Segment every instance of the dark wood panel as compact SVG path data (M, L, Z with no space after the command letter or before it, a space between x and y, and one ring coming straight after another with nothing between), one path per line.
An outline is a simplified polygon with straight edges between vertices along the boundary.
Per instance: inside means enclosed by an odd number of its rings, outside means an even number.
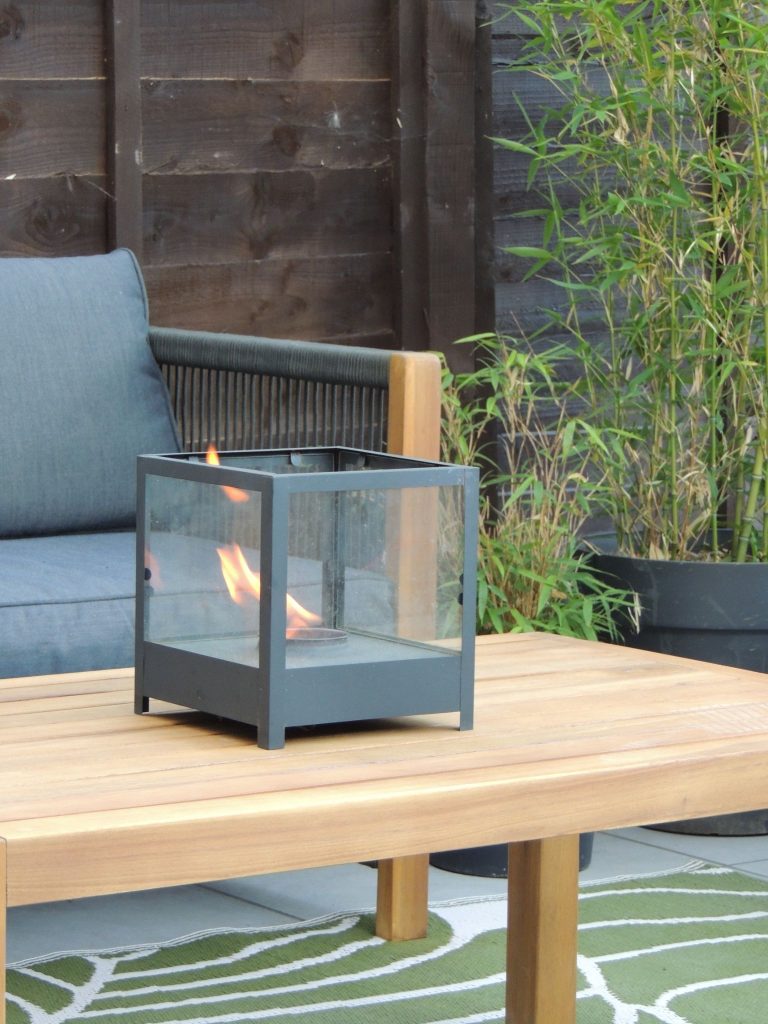
M149 264L226 263L258 259L358 253L389 252L391 245L390 181L388 171L355 170L314 173L307 171L276 173L147 176L144 180L144 247Z
M320 259L272 260L243 264L165 267L144 266L150 301L151 321L156 324L201 329L240 332L275 337L324 340L333 339L356 343L369 336L387 337L392 329L392 263L388 254Z
M547 309L559 310L564 313L568 305L565 291L545 279L535 278L529 281L501 282L496 289L497 329L504 333L528 336L548 322ZM598 301L582 301L580 305L581 330L587 335L600 333L604 327L602 307Z
M429 228L430 347L444 351L455 369L472 370L475 356L470 346L453 346L455 340L473 334L475 330L475 216L474 201L475 179L475 31L476 5L474 0L429 0L427 11L426 99L428 127L426 157L426 181Z
M394 252L396 277L394 323L401 346L409 351L429 348L429 327L428 256L425 153L427 132L423 61L426 32L426 20L423 5L407 0L392 0L392 58L393 186Z
M498 281L517 282L522 281L532 266L530 259L504 252L504 247L515 246L523 246L544 247L544 219L540 217L520 217L499 219L495 226L495 237L497 249L496 269ZM588 279L595 270L594 264L588 262L579 264L578 272L581 279ZM556 263L552 263L541 271L542 276L554 277L558 274L558 269ZM569 229L569 234L574 235L578 229L572 225Z
M501 5L495 4L493 12L495 16L494 27L494 44L495 48L506 40L530 36L531 28L515 14L513 6L508 4Z
M0 5L0 79L78 78L103 77L103 0L16 0Z
M514 60L518 59L524 54L528 37L522 33L511 33L507 34L494 32L492 51L492 60L495 68L502 68ZM522 23L518 24L523 28Z
M62 173L100 175L105 171L104 149L105 142L104 81L68 81L4 82L0 81L0 176L37 177Z
M531 267L531 260L510 254L504 251L504 247L513 246L525 246L542 247L544 240L544 219L539 217L515 217L496 220L495 228L495 240L497 248L496 266L497 280L511 283L521 282ZM556 268L553 263L546 271L551 274L555 273Z
M534 71L497 69L494 78L494 99L495 105L494 128L495 134L518 139L528 134L528 121L537 124L545 114L549 114L553 127L558 123L553 113L564 104L564 97L560 87L542 80ZM593 91L599 95L608 95L610 88L605 71L599 68L594 68L584 72L584 77Z
M389 82L283 83L243 81L222 81L155 80L143 82L143 164L147 172L280 169L299 167L328 168L379 166L390 161Z
M108 236L110 247L127 247L133 250L138 259L142 258L142 139L140 71L141 55L140 9L134 0L105 0L105 63L108 77L106 94L108 131L106 143L108 182L110 197Z
M475 170L475 236L476 266L475 270L476 292L475 329L477 333L492 332L495 328L495 256L493 211L493 145L491 141L493 120L493 80L491 58L493 40L492 36L493 0L478 0L475 46L475 84L476 106L475 140L476 149Z
M260 4L250 0L189 0L173 3L162 0L142 0L143 74L147 77L326 80L387 78L389 74L389 0L284 0Z
M546 206L546 197L542 190L547 186L543 175L529 187L528 176L530 160L528 156L497 147L494 156L494 189L495 217L501 217L522 211ZM568 181L567 175L569 164L564 160L561 168L567 176L557 181L557 194L564 205L578 203L579 193L577 187Z
M0 180L0 256L59 256L89 254L106 251L106 199L104 178L89 179L62 176L44 179Z

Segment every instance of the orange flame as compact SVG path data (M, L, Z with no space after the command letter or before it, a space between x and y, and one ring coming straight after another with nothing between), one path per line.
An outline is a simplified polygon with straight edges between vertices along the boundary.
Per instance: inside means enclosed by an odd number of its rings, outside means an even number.
M220 488L230 500L236 503L247 502L250 498L250 494L242 489L224 485ZM211 443L207 449L206 462L211 465L220 466L220 461L216 447Z
M228 548L216 548L221 562L222 573L230 596L235 603L243 605L248 595L260 601L261 592L260 575L252 571L239 545L235 544Z
M235 603L242 605L248 597L260 600L261 594L260 574L251 569L239 545L235 544L228 547L216 548L221 562L222 573L230 596ZM286 598L287 623L289 630L320 623L321 618L298 603L289 593Z

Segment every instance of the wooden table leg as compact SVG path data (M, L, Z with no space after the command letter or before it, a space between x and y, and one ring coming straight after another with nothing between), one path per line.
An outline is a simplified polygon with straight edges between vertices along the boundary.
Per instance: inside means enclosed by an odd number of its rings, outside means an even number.
M511 844L509 848L506 1024L574 1024L576 1012L576 976L579 840L577 835Z
M429 855L425 854L378 861L376 932L377 936L393 941L400 941L424 937L427 933Z
M6 959L7 951L6 947L7 907L7 875L6 844L4 840L0 839L0 1024L5 1024L6 1020Z

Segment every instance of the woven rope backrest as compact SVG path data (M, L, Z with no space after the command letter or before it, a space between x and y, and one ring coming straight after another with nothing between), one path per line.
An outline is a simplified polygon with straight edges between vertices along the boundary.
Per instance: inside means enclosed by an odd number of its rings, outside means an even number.
M167 385L185 450L200 451L212 442L221 450L341 445L376 450L386 449L390 353L360 348L152 327L149 340Z
M162 369L186 451L204 450L211 441L221 449L252 449L341 445L382 451L386 448L387 388L301 380L262 374L205 369L163 364Z

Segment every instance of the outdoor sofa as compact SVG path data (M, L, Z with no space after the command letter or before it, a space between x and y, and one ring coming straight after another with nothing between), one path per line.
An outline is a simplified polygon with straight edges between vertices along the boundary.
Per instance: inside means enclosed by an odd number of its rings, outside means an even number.
M124 249L102 255L61 258L0 258L0 333L4 370L0 378L0 422L3 474L0 490L0 678L129 666L134 662L135 522L135 464L137 454L205 450L210 442L220 450L341 445L436 458L439 432L439 363L433 355L150 327L143 276L132 253Z

